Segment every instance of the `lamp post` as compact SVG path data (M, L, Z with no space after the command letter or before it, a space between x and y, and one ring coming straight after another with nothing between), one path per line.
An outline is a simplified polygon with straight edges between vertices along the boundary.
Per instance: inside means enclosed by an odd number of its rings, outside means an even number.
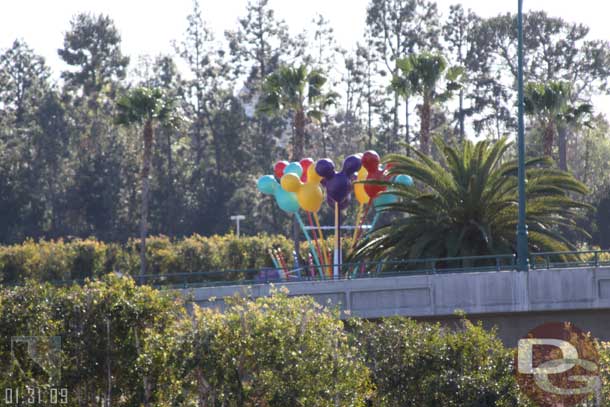
M236 216L231 216L230 219L236 221L236 235L238 239L240 236L240 221L245 219L245 216L241 215L234 215Z
M523 0L518 0L518 13L517 17L518 29L518 214L517 237L517 268L521 271L526 271L529 269L528 253L528 235L526 222L526 218L525 175L525 160L524 119L524 95L523 70Z

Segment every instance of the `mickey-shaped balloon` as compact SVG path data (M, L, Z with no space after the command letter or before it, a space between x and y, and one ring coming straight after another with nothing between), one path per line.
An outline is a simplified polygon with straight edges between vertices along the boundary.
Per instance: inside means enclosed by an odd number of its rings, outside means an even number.
M352 182L351 178L358 172L361 167L361 158L356 155L351 155L344 160L342 171L336 173L334 163L328 159L322 159L317 162L315 169L318 175L324 178L327 194L334 202L342 203L348 196L352 188Z
M359 203L362 205L369 203L370 199L368 195L365 190L365 185L361 183L354 183L354 194ZM368 172L364 166L357 172L357 181L362 181L367 179Z
M318 212L324 200L323 192L320 186L320 182L322 179L316 172L314 166L309 165L306 176L307 182L303 183L296 173L285 173L281 180L281 185L284 190L296 193L298 202L302 209L309 212Z
M343 201L339 202L339 210L343 210L348 208L351 201L350 196L349 194ZM335 205L335 201L329 196L327 194L326 200L327 204L332 208L334 209Z
M382 181L386 181L389 179L384 170L380 165L380 157L375 151L369 150L364 153L362 157L362 165L367 171L367 180ZM371 199L375 199L378 195L386 190L386 186L382 185L370 184L364 184L364 188L367 194Z
M392 193L391 189L384 193L381 194L373 201L376 211L382 211L388 209L387 206L399 202L399 197ZM410 176L401 174L393 178L393 183L402 185L407 186L413 186L413 181Z
M288 213L294 213L298 212L299 204L295 193L284 190L273 175L265 175L258 179L257 184L258 190L263 193L274 197L280 209ZM291 173L298 177L301 177L302 169L299 163L292 163L286 166L283 170L284 175Z
M313 159L308 157L309 158L304 158L300 160L300 164L302 168L302 172L301 181L305 183L308 181L308 171L314 162L314 160Z

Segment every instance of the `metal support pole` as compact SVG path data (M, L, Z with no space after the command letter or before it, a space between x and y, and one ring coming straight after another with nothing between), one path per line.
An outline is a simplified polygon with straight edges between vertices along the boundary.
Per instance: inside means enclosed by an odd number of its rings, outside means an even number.
M528 236L526 221L526 194L525 189L526 179L525 165L524 114L524 95L523 62L523 0L518 0L518 104L518 215L517 238L517 268L521 271L528 271L529 267L528 258Z
M240 221L245 219L245 216L241 215L236 215L230 217L231 220L235 220L236 222L236 237L239 238L240 236Z

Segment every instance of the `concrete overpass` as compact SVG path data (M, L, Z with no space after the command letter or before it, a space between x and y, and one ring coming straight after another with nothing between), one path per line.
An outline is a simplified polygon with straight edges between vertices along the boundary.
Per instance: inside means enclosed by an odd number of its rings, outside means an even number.
M569 321L584 330L603 340L610 340L610 267L585 267L587 268L539 269L526 272L504 271L469 272L446 274L435 274L322 281L277 283L276 287L287 287L291 296L309 295L321 303L340 307L343 317L354 316L372 319L396 315L408 316L419 320L438 321L449 325L456 320L456 311L463 310L471 320L482 321L486 327L497 326L500 338L508 345L512 346L531 329L540 324L552 321ZM224 298L237 294L255 297L268 295L270 287L267 283L261 285L206 287L184 290L185 294L192 294L194 302L203 307L224 308Z

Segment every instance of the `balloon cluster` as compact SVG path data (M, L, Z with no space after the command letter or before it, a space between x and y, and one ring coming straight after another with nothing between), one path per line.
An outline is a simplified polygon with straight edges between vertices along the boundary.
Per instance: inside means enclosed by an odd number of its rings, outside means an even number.
M366 151L365 153L350 155L344 161L339 172L332 160L326 158L315 161L311 158L305 158L297 162L279 161L273 167L274 175L265 175L258 179L257 188L261 193L273 196L280 209L296 216L310 245L313 255L319 267L319 257L325 259L320 250L315 251L308 233L298 213L299 207L306 212L313 227L311 216L313 215L318 226L318 234L323 237L317 216L325 200L335 211L335 226L337 239L340 231L340 211L349 207L351 191L360 205L357 218L358 225L357 230L361 229L362 223L370 207L374 206L376 213L372 228L377 220L380 212L390 205L398 201L398 197L387 190L387 186L381 184L356 182L368 180L377 181L392 181L409 186L414 183L409 175L398 175L392 179L388 173L389 165L383 166L379 156L375 151ZM354 233L354 241L359 237L359 233ZM318 247L317 235L313 233ZM366 211L362 210L366 204Z
M382 181L388 181L392 178L388 174L389 166L383 167L380 162L380 156L374 151L368 151L363 154L350 155L344 160L341 171L336 171L333 161L325 158L315 162L310 158L305 158L297 162L279 161L274 166L274 175L265 175L258 179L257 186L260 192L274 197L279 207L287 213L296 213L300 208L307 212L317 213L321 208L324 201L324 189L326 193L327 201L333 208L335 203L339 203L339 208L344 209L348 207L350 200L350 194L353 188L355 199L362 205L368 204L372 200L376 208L381 208L397 201L397 197L392 194L382 194L388 188L384 185L355 182L367 180ZM412 178L407 175L397 175L392 181L408 186L413 184Z

